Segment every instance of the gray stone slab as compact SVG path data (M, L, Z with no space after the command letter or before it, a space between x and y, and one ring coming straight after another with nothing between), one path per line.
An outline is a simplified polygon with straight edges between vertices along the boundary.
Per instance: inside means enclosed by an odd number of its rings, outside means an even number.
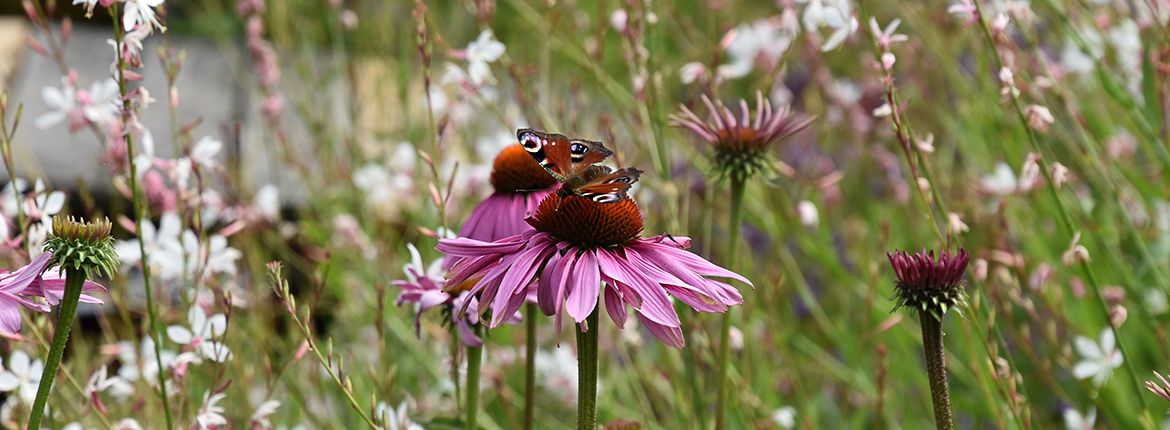
M34 124L35 119L49 110L41 95L42 87L61 86L62 72L53 60L26 50L11 82L9 103L24 103L24 119L15 137L13 150L18 175L25 177L43 177L59 188L70 187L80 178L94 191L110 191L112 187L108 171L102 164L103 145L92 132L85 130L72 134L64 123L48 129L39 129ZM171 35L172 48L186 52L184 64L178 76L179 102L177 117L180 126L198 118L203 121L193 131L193 136L213 135L227 142L231 141L224 132L245 119L250 105L248 92L243 89L239 78L243 72L241 55L238 50L201 40L178 37ZM78 22L65 52L66 63L77 72L79 87L87 87L96 80L108 78L114 50L106 41L112 38L111 28ZM156 52L163 39L157 34L147 39L141 72L146 77L141 83L158 102L145 111L141 120L154 136L157 156L173 155L166 80Z

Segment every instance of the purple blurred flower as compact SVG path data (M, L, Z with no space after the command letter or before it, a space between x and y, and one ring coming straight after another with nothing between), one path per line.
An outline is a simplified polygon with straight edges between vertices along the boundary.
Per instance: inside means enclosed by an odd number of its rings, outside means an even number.
M37 299L43 299L50 304L57 304L63 296L65 280L59 270L47 270L52 258L52 252L44 252L28 264L12 272L0 271L0 335L14 336L18 335L21 327L21 317L20 310L21 306L40 312L49 312L49 306ZM83 285L83 293L88 293L105 291L105 287L88 280ZM102 304L101 299L82 293L81 302Z
M417 336L421 330L420 319L423 313L434 308L446 305L451 322L458 331L461 341L466 345L472 347L482 347L482 339L476 335L472 327L479 323L478 302L468 291L446 292L443 288L445 281L442 277L442 259L436 260L428 267L424 269L418 250L411 244L407 244L413 260L404 267L405 279L393 281L393 285L400 288L401 292L396 301L397 306L412 304L416 306L415 327ZM512 323L519 322L520 318L518 313L514 313L508 320Z

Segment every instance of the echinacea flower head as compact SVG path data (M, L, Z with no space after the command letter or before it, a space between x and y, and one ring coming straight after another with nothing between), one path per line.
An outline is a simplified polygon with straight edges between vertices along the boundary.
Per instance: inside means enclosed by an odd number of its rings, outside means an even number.
M957 253L944 252L937 254L933 251L924 250L914 253L899 250L887 255L897 279L894 299L897 307L906 307L931 313L938 319L950 309L955 307L963 302L962 282L969 259L969 254L961 248Z
M484 241L492 241L521 233L532 228L524 222L524 218L534 212L541 200L553 191L551 187L557 183L518 143L504 148L496 157L493 163L490 179L494 192L477 206L471 213L459 232L459 236Z
M559 329L564 313L580 324L598 308L602 300L611 319L620 327L624 327L628 308L633 308L649 331L666 345L677 348L685 346L680 320L673 306L672 297L701 312L724 312L731 306L743 303L737 288L717 278L734 279L751 285L750 281L740 275L720 267L686 250L691 242L688 238L665 235L645 238L638 235L643 226L638 207L632 200L624 199L611 203L601 203L570 193L553 193L543 200L535 213L526 220L535 229L491 242L462 238L440 240L438 249L450 257L461 259L452 270L447 281L450 286L480 277L469 290L481 302L479 312L492 311L490 326L496 327L525 304L530 283L537 282L537 302L542 312L555 317L555 326ZM594 329L583 325L582 330Z
M754 119L747 100L740 99L738 116L720 101L713 102L705 95L701 98L708 111L708 120L704 121L688 107L680 106L680 112L670 116L670 125L689 130L712 146L714 162L720 174L730 176L734 180L744 180L748 177L773 169L767 157L768 151L772 146L809 126L813 117L791 111L787 106L776 108L761 93L757 93Z
M51 252L53 256L52 264L61 266L62 270L69 268L84 271L87 279L92 279L99 275L113 276L119 264L118 258L115 252L111 235L112 224L106 219L91 222L63 216L54 216L52 227L52 236L44 246L45 252Z

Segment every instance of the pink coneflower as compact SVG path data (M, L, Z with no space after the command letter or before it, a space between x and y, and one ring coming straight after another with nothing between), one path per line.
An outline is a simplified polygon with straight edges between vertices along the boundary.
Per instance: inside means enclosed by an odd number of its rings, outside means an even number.
M921 251L914 253L903 251L896 251L887 255L897 279L894 299L897 307L908 307L916 310L932 312L940 316L963 301L962 281L969 259L969 254L961 248L957 253L943 252L936 255L934 251Z
M773 145L810 125L813 117L791 111L787 106L776 109L761 93L757 93L754 120L746 100L740 99L738 117L720 101L712 102L705 94L701 97L708 110L709 121L704 121L687 106L680 106L680 113L670 115L670 124L676 127L688 129L712 146L714 160L720 173L731 176L733 180L740 180L771 168L766 158L767 152Z
M533 228L523 221L526 216L534 211L541 200L551 192L550 186L556 183L518 143L505 148L495 158L490 179L494 192L473 209L460 231L459 236L482 241L492 241L518 234ZM466 290L473 282L468 282L464 285L448 284L442 277L442 272L454 265L458 258L447 258L436 261L428 267L424 267L418 252L414 245L408 245L413 261L404 268L406 279L392 282L402 290L397 302L399 306L410 303L416 305L416 333L419 329L419 316L428 310L445 305L444 310L450 317L465 345L472 347L482 347L482 339L476 335L473 326L479 323L478 300ZM519 321L519 314L514 311L508 321Z
M632 307L648 330L666 345L679 348L685 346L679 318L672 305L671 296L701 312L721 312L744 301L737 289L712 277L735 279L751 285L746 278L717 266L685 250L691 241L684 237L658 236L647 238L638 237L643 225L638 206L630 199L602 204L573 194L562 196L554 192L544 199L534 214L526 220L535 230L491 242L462 238L441 240L438 249L450 256L462 259L453 269L447 282L457 285L481 275L470 291L492 310L491 327L499 326L505 316L514 314L525 301L527 285L538 279L538 304L545 314L554 315L558 331L564 312L580 324L595 311L603 294L607 313L620 328L625 324L628 306Z
M494 160L490 179L494 192L474 209L460 231L459 236L482 241L492 241L515 235L531 229L524 221L525 217L534 212L541 200L551 192L551 187L557 182L518 144L513 144L501 151Z
M945 352L943 341L942 318L948 310L963 302L962 280L969 260L969 254L961 248L957 253L928 251L924 250L915 253L896 251L887 255L897 279L894 299L897 307L906 307L918 312L923 341L923 350L937 429L953 429L953 413L950 405Z
M20 308L23 307L40 312L49 312L49 307L42 300L54 305L60 301L65 289L65 278L55 269L47 270L54 255L50 252L44 252L23 267L11 272L0 270L0 335L15 336L19 334L22 323ZM85 281L82 291L86 293L105 291L105 287L91 281ZM82 293L80 302L93 303L102 303L101 299Z

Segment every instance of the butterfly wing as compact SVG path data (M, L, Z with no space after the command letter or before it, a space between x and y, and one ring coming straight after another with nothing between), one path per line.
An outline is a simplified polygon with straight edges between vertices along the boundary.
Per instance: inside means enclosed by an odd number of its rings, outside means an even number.
M627 192L634 182L638 181L642 171L635 168L630 167L611 172L606 168L596 170L591 168L586 171L586 182L578 187L572 189L573 192L583 197L589 198L599 203L608 203L617 202L628 198Z
M586 170L590 166L604 160L614 154L600 142L591 141L580 139L571 139L563 135L547 133L525 128L518 130L517 135L518 140L525 149L549 174L562 183Z

